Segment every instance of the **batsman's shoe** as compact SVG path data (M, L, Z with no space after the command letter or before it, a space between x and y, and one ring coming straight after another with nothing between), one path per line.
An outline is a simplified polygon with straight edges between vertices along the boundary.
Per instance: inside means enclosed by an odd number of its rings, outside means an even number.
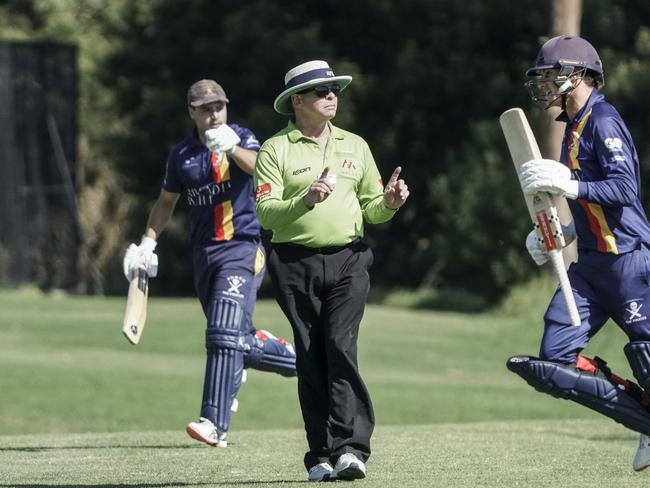
M333 467L328 463L324 462L314 466L309 470L308 475L308 481L329 481L334 479L333 474Z
M222 432L215 426L213 422L206 418L200 417L199 422L192 422L187 426L186 431L190 437L194 439L215 447L223 448L227 447L227 432Z
M633 469L636 471L642 471L650 466L650 436L645 435L641 433L640 438L639 446L633 460Z
M364 463L357 456L352 453L345 453L339 457L334 467L333 474L336 479L345 480L352 480L365 478L366 474L366 468Z

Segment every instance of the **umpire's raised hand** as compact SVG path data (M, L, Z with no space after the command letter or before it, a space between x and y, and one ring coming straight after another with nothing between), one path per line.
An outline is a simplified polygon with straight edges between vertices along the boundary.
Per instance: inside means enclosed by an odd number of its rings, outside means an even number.
M394 171L389 180L384 190L384 202L386 206L391 209L398 209L404 204L410 193L409 192L408 187L403 179L398 179L402 169L399 165Z

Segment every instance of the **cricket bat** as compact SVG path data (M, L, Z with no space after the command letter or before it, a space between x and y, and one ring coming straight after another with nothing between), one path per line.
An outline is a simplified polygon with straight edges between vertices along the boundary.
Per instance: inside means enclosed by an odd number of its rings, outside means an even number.
M130 282L128 292L126 308L123 321L122 332L129 342L134 345L138 344L142 334L146 320L148 292L148 276L144 268L140 268Z
M553 196L545 191L532 195L524 195L529 214L537 232L538 239L543 243L548 254L559 283L562 294L565 300L572 326L581 326L581 321L562 256L562 250L565 244L562 228ZM499 119L518 177L522 164L532 159L541 159L541 154L532 131L524 113L520 108L513 108L504 112Z

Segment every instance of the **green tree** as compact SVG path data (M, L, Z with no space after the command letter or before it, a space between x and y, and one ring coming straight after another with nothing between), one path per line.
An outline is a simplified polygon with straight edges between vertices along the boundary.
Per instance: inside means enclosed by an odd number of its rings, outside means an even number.
M472 303L487 305L499 299L509 287L539 272L524 251L523 239L531 226L498 124L499 113L516 105L535 115L523 85L525 72L550 28L551 1L456 0L360 0L353 2L331 0L292 2L257 0L236 3L224 0L150 0L141 2L86 0L31 0L0 4L0 27L5 35L48 38L78 42L80 49L81 158L85 169L83 197L87 226L94 231L96 248L112 289L123 291L119 262L126 242L137 239L144 225L149 206L158 193L168 151L191 127L185 108L184 92L197 78L213 78L223 84L231 100L230 119L253 129L263 140L285 125L286 119L272 112L272 101L282 89L286 70L307 59L327 59L338 73L352 74L355 80L341 96L341 109L335 123L366 137L385 178L399 164L411 189L411 199L390 224L369 227L366 234L377 254L373 276L377 288L449 290L480 298ZM645 93L650 84L650 7L645 0L583 0L582 32L599 50L606 69L606 93L628 122L641 155L644 183L650 178L649 144L643 136L650 123ZM181 210L159 247L162 266L157 292L189 292L189 265L175 256L187 256L185 215Z

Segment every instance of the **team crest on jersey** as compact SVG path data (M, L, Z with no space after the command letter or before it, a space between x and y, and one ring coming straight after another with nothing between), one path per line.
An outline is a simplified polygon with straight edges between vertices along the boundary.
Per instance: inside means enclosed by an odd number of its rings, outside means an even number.
M625 324L631 324L643 321L647 319L647 317L642 309L644 305L642 299L635 299L625 303Z
M243 298L245 296L240 292L240 288L245 284L247 280L243 277L235 275L231 275L226 278L228 282L229 286L228 290L221 292L225 295L239 298Z
M270 196L271 192L271 184L269 183L265 183L257 187L255 194L256 201L258 202Z
M604 140L604 144L607 149L611 152L620 151L622 150L623 144L620 138L616 137L612 138L607 138Z

